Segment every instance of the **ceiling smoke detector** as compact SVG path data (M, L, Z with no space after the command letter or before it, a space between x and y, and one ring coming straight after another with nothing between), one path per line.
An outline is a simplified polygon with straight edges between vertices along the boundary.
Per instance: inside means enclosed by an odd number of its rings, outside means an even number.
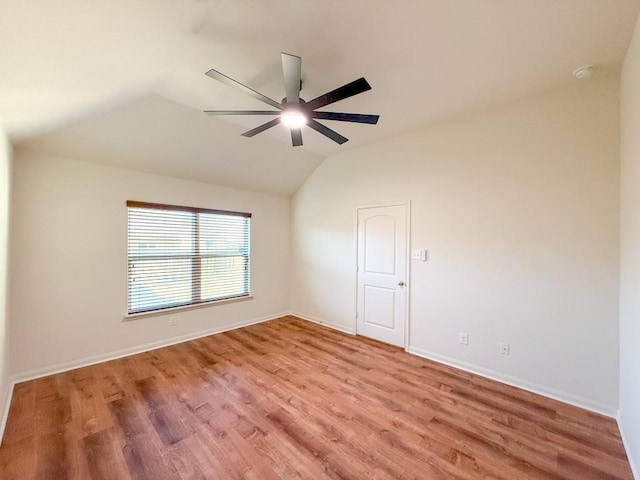
M583 80L587 79L591 77L595 68L596 67L590 66L582 66L578 68L573 72L574 77L579 80Z

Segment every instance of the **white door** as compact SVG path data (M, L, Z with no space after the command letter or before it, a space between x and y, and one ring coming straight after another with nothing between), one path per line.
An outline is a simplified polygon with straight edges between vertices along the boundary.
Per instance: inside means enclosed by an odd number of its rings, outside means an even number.
M407 294L406 279L407 269L407 205L390 205L358 209L357 237L358 242L357 289L357 333L372 338L401 347L405 347L405 329Z

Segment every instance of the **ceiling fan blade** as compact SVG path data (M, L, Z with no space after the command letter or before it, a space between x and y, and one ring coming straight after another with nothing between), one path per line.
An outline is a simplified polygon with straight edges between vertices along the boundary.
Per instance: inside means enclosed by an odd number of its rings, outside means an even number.
M303 144L302 139L301 128L291 128L291 132L292 144L294 147L297 146L302 146Z
M210 110L203 112L209 115L279 115L283 112L279 111L263 111L241 110Z
M277 118L246 132L241 135L247 137L252 137L257 134L262 132L280 123L280 118Z
M373 124L377 124L380 115L346 113L317 111L309 112L312 118L328 120L342 121L351 122Z
M347 138L339 134L333 130L314 120L310 118L307 125L322 134L339 144L343 144L349 140Z
M227 85L236 88L253 97L263 102L281 110L283 108L281 104L240 83L221 73L212 69L205 73L206 75Z
M329 104L336 102L369 90L372 88L363 76L362 78L356 80L325 94L318 97L306 103L305 107L311 111Z
M286 94L287 104L299 104L301 84L301 57L289 54L283 52L281 53L283 74Z

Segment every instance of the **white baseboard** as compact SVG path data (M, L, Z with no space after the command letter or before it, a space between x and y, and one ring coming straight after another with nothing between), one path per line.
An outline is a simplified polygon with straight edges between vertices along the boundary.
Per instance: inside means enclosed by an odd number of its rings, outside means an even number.
M616 419L621 438L627 455L627 458L635 480L640 480L640 469L635 462L639 460L633 457L631 447L626 437L624 429L621 424L619 414Z
M567 392L557 390L522 379L471 364L417 347L410 346L407 350L409 353L441 363L509 385L537 394L613 418L617 417L618 409L588 399L577 396Z
M356 334L355 328L348 327L321 319L319 319L306 315L294 312L290 312L289 315L295 316L304 320L319 324L347 334L354 335Z
M6 393L3 397L4 403L0 404L2 417L0 419L0 447L1 445L8 418L9 411L13 393L13 389L15 384L11 379L9 379Z
M75 360L24 372L15 375L10 378L15 383L17 383L67 371L128 356L153 350L223 332L279 318L288 314L288 312L283 312L277 314L226 325L210 329L195 332L129 348L98 355Z

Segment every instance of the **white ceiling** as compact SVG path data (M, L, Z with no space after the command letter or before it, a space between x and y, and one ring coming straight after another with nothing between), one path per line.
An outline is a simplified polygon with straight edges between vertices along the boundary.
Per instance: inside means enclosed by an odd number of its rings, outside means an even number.
M14 144L80 159L290 196L326 156L420 126L573 82L572 71L583 64L597 65L599 74L617 70L623 60L640 7L638 0L324 0L320 2L301 0L3 0L0 16L0 119ZM279 101L284 96L279 52L283 51L303 57L303 98L310 99L364 75L374 89L325 108L325 110L381 114L378 126L330 122L325 123L351 140L341 147L312 130L304 129L304 147L291 148L289 133L281 125L248 140L239 134L266 121L264 117L214 118L200 113L205 109L263 109L265 105L203 75L211 67Z

